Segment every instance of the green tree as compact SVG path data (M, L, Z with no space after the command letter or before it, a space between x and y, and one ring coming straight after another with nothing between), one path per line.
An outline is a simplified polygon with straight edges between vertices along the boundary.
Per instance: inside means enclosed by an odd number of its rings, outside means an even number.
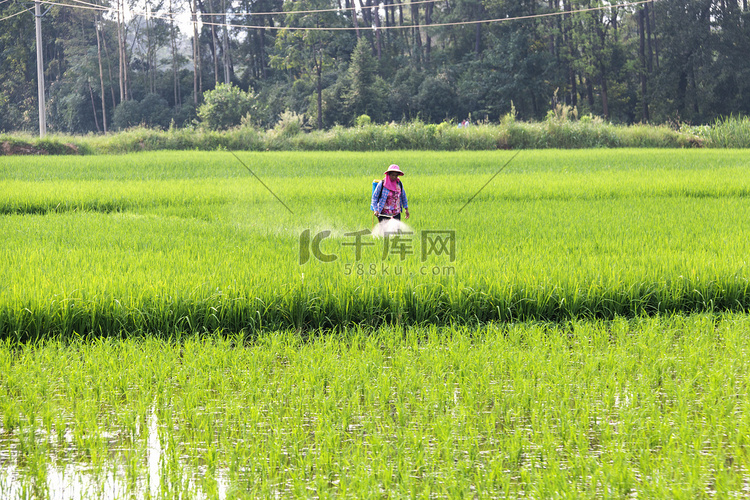
M711 94L711 89L705 86L712 83L713 78L706 78L701 73L704 67L707 71L712 52L711 19L711 0L691 0L678 2L666 0L656 5L659 38L660 64L655 79L653 104L656 112L662 120L698 122L702 117L702 104L711 102L707 99Z
M286 21L288 26L295 29L285 30L277 35L273 54L270 59L270 65L285 72L291 84L300 79L304 79L314 82L316 123L318 128L323 128L323 74L327 67L335 66L335 55L329 49L335 50L340 44L337 39L352 37L345 33L323 29L348 26L348 19L333 12L337 5L329 0L304 0L299 2L287 3Z
M721 114L747 112L750 108L750 93L748 51L750 47L750 19L747 12L741 12L737 3L709 0L663 0L655 4L659 50L659 67L655 70L652 103L658 121L670 120L697 123L708 123Z
M611 8L573 14L573 23L574 27L571 32L577 52L573 55L573 66L582 77L585 94L589 109L601 114L606 119L610 118L610 106L613 95L612 90L616 84L615 60L620 49L617 34L621 11L617 8ZM578 2L573 2L574 8L585 9L606 6L603 0L585 0ZM596 103L596 93L599 98Z
M211 129L225 129L240 125L245 116L253 113L256 107L256 97L252 89L246 92L230 84L218 84L215 89L204 92L203 102L199 107L197 113L199 119Z
M352 56L348 71L349 77L349 90L346 94L346 105L352 119L364 114L369 115L376 123L384 120L387 105L386 101L387 97L383 92L384 84L377 74L377 61L373 55L371 45L367 38L362 36L358 41Z
M479 58L474 57L464 63L458 80L461 91L461 112L465 115L469 113L492 119L498 119L510 111L513 103L520 119L540 119L546 114L555 89L561 85L554 68L555 59L548 46L541 21L532 20L496 23L485 28L481 45L485 47ZM536 14L538 6L535 1L508 2L504 0L493 0L484 3L489 15L494 18L530 16Z
M0 130L38 130L38 112L36 92L35 33L32 13L21 13L23 6L14 2L0 4L0 17L8 17L0 27Z
M121 102L116 108L113 115L113 126L115 129L122 130L141 124L142 118L142 110L139 102L132 100L127 100Z
M720 29L714 31L716 37L715 50L712 60L712 70L708 73L715 78L713 105L710 109L719 116L727 116L733 114L739 114L750 115L750 13L747 9L745 0L744 12L740 10L739 5L731 2L720 2L715 16Z
M432 122L439 122L456 116L457 104L458 102L456 92L452 84L446 75L439 75L437 76L429 76L420 84L416 99L417 108L420 116L426 120Z

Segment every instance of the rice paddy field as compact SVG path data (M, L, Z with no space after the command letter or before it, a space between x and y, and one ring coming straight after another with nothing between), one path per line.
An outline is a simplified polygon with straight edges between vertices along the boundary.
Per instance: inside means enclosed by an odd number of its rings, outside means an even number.
M721 498L750 496L748 390L750 211L750 155L741 150L617 150L495 152L295 153L166 152L86 157L4 157L0 170L0 498L57 498ZM411 232L385 238L371 237L370 187L390 163L400 164L409 201Z

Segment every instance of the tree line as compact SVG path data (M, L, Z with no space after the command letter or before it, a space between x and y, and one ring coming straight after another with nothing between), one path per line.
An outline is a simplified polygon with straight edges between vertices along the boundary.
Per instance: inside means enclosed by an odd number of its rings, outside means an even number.
M520 120L540 120L563 105L572 116L597 116L614 123L709 123L722 116L750 114L750 18L746 0L648 0L624 4L600 0L178 0L95 0L52 6L42 20L48 130L67 133L107 132L141 124L160 128L189 126L200 122L200 111L209 92L213 92L213 107L229 89L242 92L250 102L240 121L259 127L273 127L285 113L299 115L310 129L354 124L363 114L376 123L417 119L425 122L496 121L511 113ZM35 130L38 122L34 17L27 4L9 0L0 3L0 131Z

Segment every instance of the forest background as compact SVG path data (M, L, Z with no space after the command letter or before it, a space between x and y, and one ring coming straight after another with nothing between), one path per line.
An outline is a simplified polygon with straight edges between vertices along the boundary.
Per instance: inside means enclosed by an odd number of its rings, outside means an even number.
M428 123L495 122L509 115L525 121L541 120L562 106L569 118L592 117L613 123L710 124L721 117L750 114L750 16L746 0L652 0L620 4L599 0L452 0L403 2L399 0L68 0L44 2L42 24L48 132L75 134L120 130L139 125L156 128L189 128L202 124L217 130L241 124L268 129L291 116L309 130L354 125L366 115L374 124L417 120ZM0 0L0 132L38 130L38 114L35 39L33 5L15 0Z

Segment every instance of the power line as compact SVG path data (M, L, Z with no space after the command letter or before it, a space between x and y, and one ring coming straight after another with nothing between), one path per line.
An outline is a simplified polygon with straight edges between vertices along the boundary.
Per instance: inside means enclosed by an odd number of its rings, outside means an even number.
M0 19L0 22L4 21L33 10L33 8L28 8Z
M637 1L565 11L558 11L539 14L489 19L426 24L389 26L329 27L274 26L240 24L234 23L219 23L203 21L189 21L190 25L196 23L207 26L249 29L261 29L283 31L341 31L364 30L379 31L405 29L456 26L506 22L535 19L599 11L618 8L630 7L653 2L653 0L637 0ZM114 12L118 10L89 3L79 0L72 0L83 5L74 5L49 1L41 1L46 5L107 12ZM320 9L322 10L269 12L263 13L230 13L235 16L284 15L307 13L334 12L341 12L348 9ZM172 21L179 13L174 12L158 13L135 11L130 11L132 15ZM200 13L200 17L211 15L222 16L231 15L227 13L212 13L208 14ZM434 2L434 0L424 0L402 5L420 4ZM0 20L2 21L19 14L18 13ZM380 8L384 6L373 6L372 8ZM124 14L124 9L120 10Z
M377 31L380 30L388 30L439 27L469 25L488 23L494 23L515 21L551 17L574 14L591 12L638 5L652 2L652 0L638 0L638 1L598 7L567 11L563 11L532 15L468 21L412 25L384 26L360 26L359 28L351 27L325 27L321 28L313 27L293 27L275 26L277 27L244 25L225 23L227 24L202 23L208 25L225 26L237 28L246 28L286 30L327 31L351 31L356 29Z
M398 6L407 6L418 5L437 2L435 0L420 0L410 2L407 4L376 5L361 7L349 7L307 10L279 11L257 12L233 12L229 13L213 12L200 13L199 15L203 17L222 17L226 15L243 16L280 15L320 13L333 12L346 12L356 10L376 10L382 8L394 8ZM82 0L70 0L83 5L86 5L105 10L112 10L97 4L86 2ZM166 11L164 15L176 14ZM132 11L141 13L143 11ZM156 16L152 12L151 16ZM1 2L10 0L2 0Z
M235 12L234 15L239 16L277 15L280 14L284 15L297 14L322 13L329 12L344 12L356 10L364 11L365 10L378 10L382 8L394 8L400 6L408 6L425 4L430 3L436 3L436 0L419 0L410 2L407 4L392 4L388 5L382 4L360 7L349 7L322 9L306 10L279 11L273 12ZM223 13L203 13L204 16L223 16Z

